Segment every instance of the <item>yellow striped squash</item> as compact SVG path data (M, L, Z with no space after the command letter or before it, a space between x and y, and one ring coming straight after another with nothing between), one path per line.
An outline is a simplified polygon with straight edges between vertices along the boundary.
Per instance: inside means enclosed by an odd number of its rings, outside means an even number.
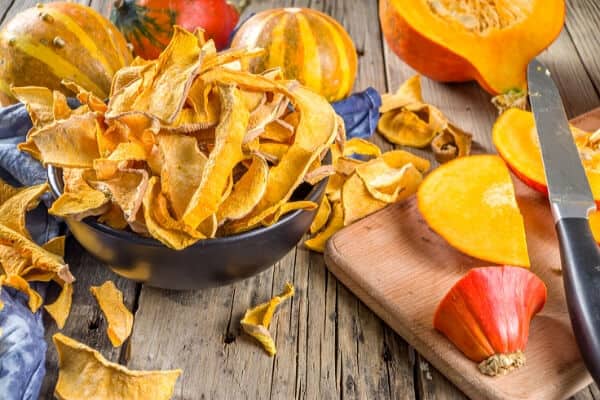
M231 47L251 46L267 49L265 54L250 63L251 72L258 73L274 67L281 67L286 79L296 79L304 85L322 95L330 101L334 101L344 98L351 92L356 75L357 65L357 55L351 37L337 21L329 16L316 10L305 8L281 8L267 10L256 14L243 24L234 37Z
M63 79L71 80L104 99L108 94L113 74L122 67L129 64L133 59L123 36L107 19L91 8L77 3L55 2L57 3L39 4L16 15L0 32L0 105L6 105L16 101L10 93L10 86L42 86L62 91L72 96L60 83Z

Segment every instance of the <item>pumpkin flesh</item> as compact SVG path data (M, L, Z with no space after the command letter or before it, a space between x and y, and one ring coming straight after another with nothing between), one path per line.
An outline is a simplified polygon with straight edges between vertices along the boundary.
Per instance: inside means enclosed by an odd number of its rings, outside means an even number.
M528 255L523 218L517 206L514 189L508 169L500 157L492 155L479 155L459 158L440 166L426 177L417 193L418 208L429 227L441 236L456 249L470 256L493 263L529 267L530 263Z
M397 55L419 72L433 79L446 82L476 80L485 89L494 95L516 89L526 89L525 71L527 63L549 45L561 31L565 14L564 0L503 0L492 2L481 0L466 1L444 0L381 0L380 5L380 18L383 32L388 44Z

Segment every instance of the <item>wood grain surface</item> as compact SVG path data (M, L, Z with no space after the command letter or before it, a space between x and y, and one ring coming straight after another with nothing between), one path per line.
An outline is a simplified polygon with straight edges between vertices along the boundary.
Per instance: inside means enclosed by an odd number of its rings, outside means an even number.
M300 245L268 271L238 284L216 289L194 292L173 292L146 287L120 279L102 264L85 253L71 238L66 257L78 278L72 313L63 331L96 348L108 358L135 368L151 369L177 367L185 370L176 387L176 399L300 398L315 399L465 399L464 394L445 378L355 296L326 269L321 255L308 252ZM550 66L561 90L570 118L600 105L600 65L597 29L600 13L596 0L568 0L567 25L559 39L540 58ZM378 22L377 0L251 0L246 14L271 7L304 6L316 8L334 16L350 32L359 53L359 74L355 91L371 86L382 92L396 89L399 83L415 73L391 53L382 38ZM490 132L496 113L489 101L489 96L473 83L445 85L423 79L424 98L439 107L455 122L474 134L478 151L491 151ZM272 326L278 349L278 355L272 360L239 330L239 319L247 307L265 300L280 290L285 280L291 280L298 290L297 295L279 311ZM124 293L127 304L135 314L135 325L130 347L112 348L105 335L105 322L88 291L89 285L99 283L112 278ZM0 24L4 23L21 10L47 0L0 0ZM54 350L50 344L47 364L48 374L40 399L51 399L57 371ZM113 0L79 0L108 16ZM593 385L575 395L578 400L600 399L600 391ZM394 147L375 133L372 139L386 149ZM51 321L47 321L48 338L55 329ZM429 157L429 152L418 152Z

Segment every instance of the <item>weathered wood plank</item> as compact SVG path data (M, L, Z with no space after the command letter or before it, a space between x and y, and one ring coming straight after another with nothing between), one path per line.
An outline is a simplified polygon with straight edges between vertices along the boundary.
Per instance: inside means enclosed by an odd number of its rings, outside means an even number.
M119 348L113 348L106 334L107 323L95 300L89 291L89 287L99 285L109 279L114 281L116 286L123 291L125 305L131 310L134 306L136 295L136 283L113 274L109 269L86 252L73 237L68 237L66 249L66 260L76 280L74 287L73 302L70 315L65 326L60 332L77 340L99 351L108 359L115 362L119 361L122 349L126 347L127 343ZM45 313L44 322L46 329L45 335L48 345L46 364L47 373L44 380L40 396L43 399L51 399L58 373L57 355L51 339L53 334L59 331L51 318ZM59 288L52 284L48 291L47 298L50 303L58 294Z
M600 4L594 0L567 0L567 12L566 27L572 39L585 68L594 85L596 92L600 93L600 61L597 56L600 43L597 33L600 22Z

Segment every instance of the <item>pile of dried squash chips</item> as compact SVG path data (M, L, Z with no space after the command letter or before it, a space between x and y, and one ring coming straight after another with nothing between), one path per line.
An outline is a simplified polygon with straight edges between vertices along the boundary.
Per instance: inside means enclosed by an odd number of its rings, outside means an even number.
M75 92L82 106L70 111L63 94L38 87L15 88L14 93L27 107L34 125L21 149L44 163L63 168L64 192L54 203L50 211L53 215L76 219L97 215L99 221L117 229L130 229L143 235L152 236L173 249L182 249L202 239L242 232L256 227L275 223L282 214L297 209L315 209L317 204L307 201L291 201L292 194L305 179L314 184L328 175L321 162L338 131L340 120L325 99L293 82L283 80L280 70L271 70L259 75L246 72L247 60L263 52L259 49L232 49L217 53L213 41L205 41L201 32L194 34L177 27L170 43L157 60L149 61L138 58L115 74L108 103L70 82L63 83Z

